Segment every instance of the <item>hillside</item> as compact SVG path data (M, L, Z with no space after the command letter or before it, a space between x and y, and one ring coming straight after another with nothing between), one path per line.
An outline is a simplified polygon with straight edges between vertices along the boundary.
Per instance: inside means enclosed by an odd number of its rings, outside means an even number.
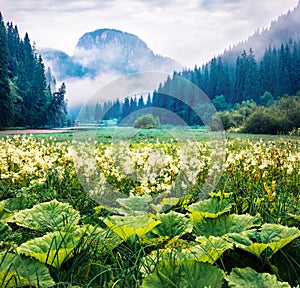
M56 127L65 125L66 121L66 103L65 98L66 88L65 83L61 84L60 88L56 91L54 78L49 69L46 74L42 56L36 53L35 47L31 43L28 32L23 39L20 37L17 26L10 22L5 25L0 11L0 108L0 128L15 127L28 127L33 128Z
M147 46L145 42L135 35L112 29L100 29L95 31L86 33L79 39L72 57L63 52L58 50L46 49L40 51L45 61L52 69L57 79L80 78L90 77L92 78L101 74L115 72L122 75L145 71L158 71L169 72L181 68L180 64L170 58L157 55Z
M300 0L298 4L294 10L290 11L286 14L282 15L276 20L271 22L269 28L257 29L254 34L249 37L248 39L237 44L230 48L225 50L223 55L220 55L225 61L230 62L234 62L237 56L240 56L243 52L243 50L249 51L250 47L254 52L255 56L258 61L263 57L265 51L269 46L272 48L279 48L282 43L289 42L291 38L295 41L300 40Z

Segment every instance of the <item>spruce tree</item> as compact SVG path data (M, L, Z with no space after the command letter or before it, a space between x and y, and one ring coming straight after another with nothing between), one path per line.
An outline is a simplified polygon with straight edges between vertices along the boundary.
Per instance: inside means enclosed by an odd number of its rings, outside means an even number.
M100 105L97 101L95 108L94 115L94 121L98 121L97 122L102 118L102 110L101 103Z
M137 109L139 109L139 110L144 108L145 104L144 106L144 100L142 95L141 95L138 100L138 105Z
M245 70L246 76L245 74L245 79L243 95L243 101L248 100L253 100L258 103L260 94L258 88L258 74L257 65L254 54L252 49L250 48L249 54L246 61L245 66L246 64Z
M211 100L212 99L216 96L216 90L218 82L218 71L217 64L217 60L215 57L211 60L210 65L210 69L208 89L208 96Z
M50 122L51 126L57 127L61 127L65 124L66 120L67 109L66 104L65 96L66 92L66 86L63 82L58 91L53 93L52 99L51 103L49 107L49 113L48 117L50 118ZM90 121L92 118L91 111L89 106L86 106L84 112L81 113L81 117L84 117L81 120L84 122Z
M128 97L126 97L122 106L122 119L126 118L130 113L130 102Z
M41 127L45 125L48 121L48 112L47 110L49 105L51 101L52 100L47 97L46 88L47 87L44 66L41 55L37 58L35 58L36 66L35 64L34 77L32 83L32 92L34 95L33 101L31 109L34 113L33 124L37 127Z
M0 128L7 127L12 124L13 118L13 104L10 95L10 89L8 75L8 54L7 37L6 30L2 16L0 12L0 116Z
M151 107L152 106L152 102L151 98L150 93L148 93L146 105L146 107Z

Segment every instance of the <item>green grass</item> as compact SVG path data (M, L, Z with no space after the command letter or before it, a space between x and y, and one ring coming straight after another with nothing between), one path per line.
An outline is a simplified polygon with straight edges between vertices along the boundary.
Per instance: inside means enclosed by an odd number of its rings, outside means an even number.
M167 127L147 129L137 129L129 127L104 127L96 129L77 130L73 132L55 132L48 134L33 134L34 137L39 139L42 138L47 139L50 137L54 138L57 142L71 140L72 138L79 139L86 139L89 137L101 143L105 144L120 140L129 141L136 143L145 142L149 143L162 142L177 141L185 141L187 136L190 141L206 141L218 134L217 132L212 132L208 133L206 129L200 128ZM244 139L270 141L276 141L280 139L295 141L299 141L300 137L296 136L284 135L249 134L231 132L227 132L224 134L226 139L230 140L239 138ZM0 138L10 137L8 135L0 135Z
M183 199L168 199L155 206L149 204L146 197L132 195L118 207L105 207L92 198L79 179L84 173L75 170L73 161L67 154L67 149L75 141L97 142L93 152L100 154L113 143L121 140L130 142L134 153L148 147L163 148L169 153L174 153L177 142L183 143L182 147L189 149L186 139L198 142L203 157L209 155L209 148L203 152L208 140L216 135L207 133L204 129L155 129L139 130L131 128L117 128L108 127L95 130L47 134L36 134L31 137L1 136L0 189L0 284L8 280L16 284L6 287L36 287L31 283L21 282L25 267L16 264L24 262L29 267L41 265L40 272L32 270L29 277L39 277L40 285L52 282L44 278L47 274L56 284L43 287L117 287L121 288L178 287L198 287L205 277L200 275L219 275L222 285L212 287L228 287L229 280L239 282L233 268L241 269L241 275L254 275L255 279L241 279L250 285L251 281L270 281L269 287L281 287L277 282L288 282L291 288L300 284L300 185L299 175L300 164L291 160L299 154L300 143L299 138L286 136L253 135L226 133L226 156L232 158L209 199L192 204L202 187L203 182L208 176L208 169L199 175L190 195ZM78 223L69 224L67 210L59 225L52 227L55 216L49 217L45 210L35 215L43 203L56 200L70 205L81 214ZM118 174L111 162L105 171L115 187L139 192L139 181ZM42 258L43 253L48 260L56 255L64 255L64 245L70 248L62 265L53 266ZM22 219L17 213L28 208L35 216L32 221ZM210 278L206 285L217 285L218 279ZM26 255L16 256L21 246ZM136 171L142 170L146 162L136 167ZM162 221L155 228L152 221ZM6 262L12 259L15 264L10 265ZM10 177L6 177L7 169L11 172ZM272 274L275 278L267 277L265 273ZM255 272L244 269L250 266ZM48 242L43 237L52 236ZM278 249L274 253L270 247ZM62 205L55 202L58 208Z

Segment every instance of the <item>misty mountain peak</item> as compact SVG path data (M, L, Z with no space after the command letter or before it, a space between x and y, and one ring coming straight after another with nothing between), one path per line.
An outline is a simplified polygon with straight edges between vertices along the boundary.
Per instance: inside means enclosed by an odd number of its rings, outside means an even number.
M88 50L96 48L99 49L106 46L111 44L119 46L124 45L127 43L138 45L145 48L145 49L149 49L144 41L143 41L135 35L118 30L105 28L106 29L99 29L92 32L85 33L79 40L75 50L81 48Z
M59 54L58 51L43 51L43 56L45 60L51 61L52 70L55 72L57 78L61 80L68 78L74 78L95 77L101 74L114 72L123 75L131 73L151 71L156 71L169 73L182 68L177 62L170 58L157 55L147 46L145 42L135 35L118 30L105 28L86 33L80 38L75 48L73 56L68 57L68 62L61 62L61 57L64 53ZM76 76L76 71L81 72Z
M269 28L257 29L257 31L253 34L245 41L240 42L224 52L223 56L226 60L230 62L234 62L237 56L240 56L244 50L249 51L250 47L254 52L255 56L258 60L262 58L265 51L268 47L274 48L278 48L282 43L288 43L291 39L295 41L300 40L300 0L297 6L291 11L278 17L277 20L272 21Z

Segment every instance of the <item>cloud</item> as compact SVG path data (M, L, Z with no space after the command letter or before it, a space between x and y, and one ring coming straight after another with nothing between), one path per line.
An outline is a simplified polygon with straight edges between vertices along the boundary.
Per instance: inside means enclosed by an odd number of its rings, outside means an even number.
M64 83L65 82L67 87L67 91L66 95L68 100L68 107L75 107L80 106L86 103L98 90L107 85L112 81L119 78L120 76L119 74L110 72L112 73L107 73L102 75L98 75L95 79L87 78L83 79L79 79L75 78L65 79Z
M231 44L244 40L249 36L259 27L266 27L281 14L285 13L297 5L298 0L264 0L188 0L184 2L180 0L130 0L126 1L116 0L68 0L64 1L58 0L1 0L1 10L6 20L15 22L22 33L29 32L30 39L36 41L38 48L49 47L59 49L72 54L78 40L84 33L103 28L114 28L137 35L156 53L173 58L179 62L191 67L202 64L216 54L220 53Z

